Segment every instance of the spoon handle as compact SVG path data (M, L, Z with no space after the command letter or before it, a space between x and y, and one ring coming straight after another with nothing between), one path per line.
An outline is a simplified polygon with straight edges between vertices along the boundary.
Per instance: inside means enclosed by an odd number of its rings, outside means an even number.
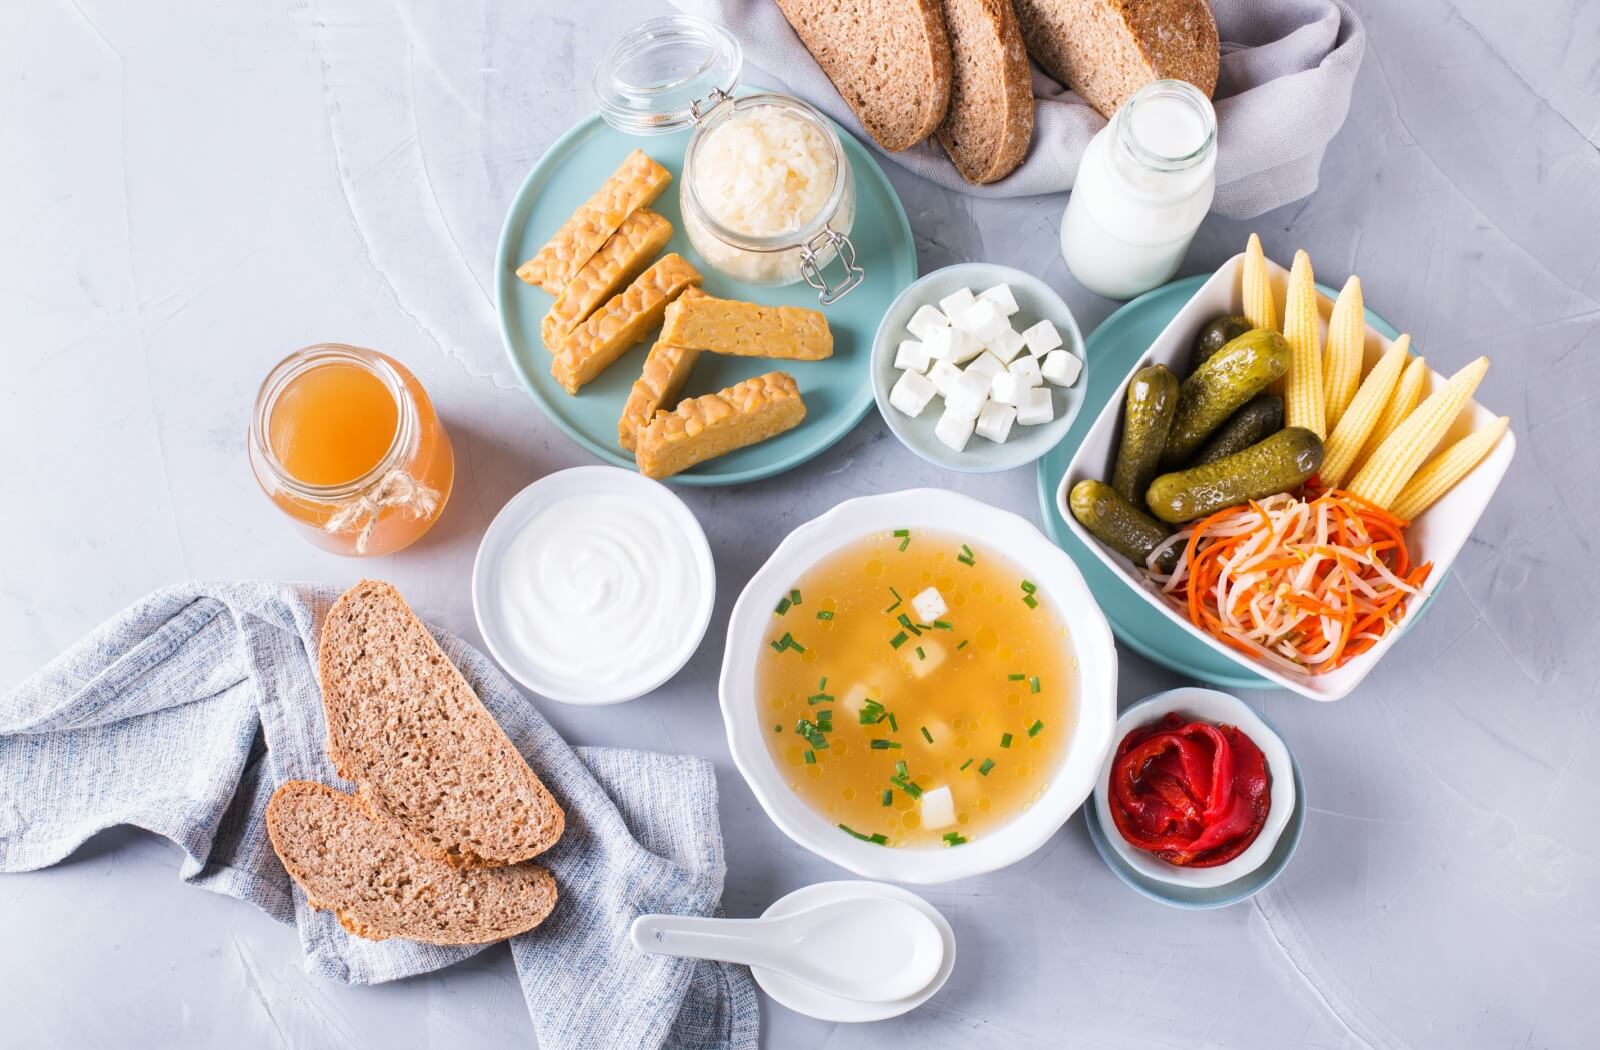
M772 923L761 919L729 919L651 914L638 917L630 927L630 938L635 947L644 952L676 957L714 960L761 967L789 973L781 954L763 934L772 933Z

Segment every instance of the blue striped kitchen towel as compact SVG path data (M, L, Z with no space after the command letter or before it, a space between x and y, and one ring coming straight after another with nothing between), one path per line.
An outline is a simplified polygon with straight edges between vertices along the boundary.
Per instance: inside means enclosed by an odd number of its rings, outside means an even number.
M295 777L343 786L324 752L325 726L316 673L317 631L337 592L330 588L249 582L187 585L157 592L115 617L0 700L0 872L33 870L56 863L101 829L130 823L169 838L186 852L179 877L194 885L245 900L298 929L308 970L348 984L378 983L438 969L474 954L479 948L441 948L403 940L369 942L347 934L329 913L312 911L271 850L264 827L265 807L276 785ZM434 636L567 812L561 841L540 859L558 879L559 901L546 923L510 943L540 1048L547 1050L671 1046L742 1049L757 1046L759 1000L744 968L640 954L626 940L631 919L644 912L708 915L718 911L725 870L712 765L702 758L612 749L570 748L487 657L443 631Z

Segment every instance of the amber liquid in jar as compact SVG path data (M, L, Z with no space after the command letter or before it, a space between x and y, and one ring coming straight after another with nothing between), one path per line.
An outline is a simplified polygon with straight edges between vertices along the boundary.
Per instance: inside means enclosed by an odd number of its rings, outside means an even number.
M448 437L418 379L398 361L376 351L336 344L320 344L295 353L275 367L258 395L249 441L251 464L264 492L321 547L339 554L365 556L392 553L419 539L441 515L453 482L453 451Z

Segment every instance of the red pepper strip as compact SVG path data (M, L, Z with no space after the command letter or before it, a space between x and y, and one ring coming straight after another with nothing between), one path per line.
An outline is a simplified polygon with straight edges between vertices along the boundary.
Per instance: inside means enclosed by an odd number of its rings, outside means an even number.
M1235 858L1255 840L1270 808L1270 777L1262 751L1236 727L1189 722L1173 712L1156 723L1130 732L1117 748L1111 783L1113 823L1128 842L1180 866L1214 866Z

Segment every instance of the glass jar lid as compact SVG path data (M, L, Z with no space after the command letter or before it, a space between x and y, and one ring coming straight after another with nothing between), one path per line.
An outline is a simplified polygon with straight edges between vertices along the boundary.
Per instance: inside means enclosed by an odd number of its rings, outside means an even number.
M692 126L706 111L732 93L738 84L742 65L742 46L725 28L692 16L674 15L649 19L625 33L607 52L594 74L593 84L603 118L614 128L636 134L661 134Z

